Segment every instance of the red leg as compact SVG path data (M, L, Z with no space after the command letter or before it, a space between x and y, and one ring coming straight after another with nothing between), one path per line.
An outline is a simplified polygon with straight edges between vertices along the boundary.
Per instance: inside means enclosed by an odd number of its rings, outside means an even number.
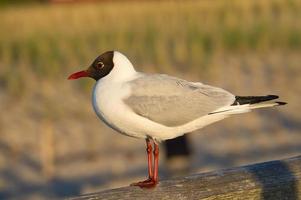
M157 184L158 182L158 173L159 157L159 145L154 142L154 153L153 151L154 157L154 177L153 179L155 183L153 184Z
M152 145L150 140L148 139L146 139L146 141L147 149L146 149L148 157L148 171L149 179L153 179L153 169L152 164L153 160L152 155Z
M149 188L153 187L157 184L158 180L158 169L155 168L155 174L153 174L153 170L152 161L153 163L152 154L152 147L150 139L146 139L147 150L148 160L148 171L149 177L147 180L131 184L131 186L138 186L142 188ZM154 156L158 155L159 152L158 145L154 143L155 147L154 154ZM156 156L155 159L155 167L157 161L157 167L158 165L158 157L156 162ZM156 155L155 152L158 152ZM157 151L156 149L157 147Z

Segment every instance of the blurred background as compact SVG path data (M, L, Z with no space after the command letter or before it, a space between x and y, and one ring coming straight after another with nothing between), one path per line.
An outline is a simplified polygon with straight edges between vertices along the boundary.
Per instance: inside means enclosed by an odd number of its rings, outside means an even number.
M96 56L107 50L118 50L128 56L138 70L151 73L165 73L194 81L199 81L224 88L238 95L257 95L276 94L280 96L282 101L288 101L288 106L258 110L250 113L234 116L188 135L189 146L192 151L191 157L176 162L175 166L185 166L186 172L172 173L164 156L164 145L161 149L160 174L161 179L195 173L300 155L301 151L301 120L300 109L301 87L301 0L242 0L162 1L59 1L16 1L0 0L0 7L0 194L0 199L46 199L59 198L124 186L146 177L147 169L144 141L119 135L98 120L91 106L91 91L95 81L86 79L72 82L67 80L68 74L82 69L90 64Z

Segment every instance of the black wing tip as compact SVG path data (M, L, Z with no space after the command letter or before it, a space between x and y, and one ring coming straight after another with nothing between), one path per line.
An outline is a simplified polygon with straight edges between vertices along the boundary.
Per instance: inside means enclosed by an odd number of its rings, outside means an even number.
M277 95L267 95L266 97L272 100L274 99L278 99L280 97Z
M274 100L279 98L279 96L275 95L268 95L264 96L235 96L235 102L231 105L235 105L252 104L261 103L261 102Z
M279 105L276 106L280 106L285 105L288 103L286 102L277 102L279 101L275 102Z

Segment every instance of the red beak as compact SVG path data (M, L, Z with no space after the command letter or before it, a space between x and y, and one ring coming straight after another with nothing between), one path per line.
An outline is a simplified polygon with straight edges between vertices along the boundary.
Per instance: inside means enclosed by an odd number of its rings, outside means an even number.
M80 71L72 74L68 77L68 80L77 79L83 77L88 77L89 75L87 71L85 69L84 71Z

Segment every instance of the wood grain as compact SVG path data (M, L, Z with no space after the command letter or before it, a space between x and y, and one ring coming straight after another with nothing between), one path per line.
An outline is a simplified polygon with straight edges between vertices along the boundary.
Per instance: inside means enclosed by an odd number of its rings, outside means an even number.
M193 175L181 178L167 180L163 180L158 184L156 188L150 189L141 189L137 187L126 187L103 191L98 193L82 195L78 197L69 198L75 200L89 200L104 199L108 200L123 199L148 199L180 200L203 199L207 200L220 199L226 200L239 199L269 199L274 200L293 199L299 199L301 195L301 186L300 182L301 176L301 156L296 157L283 160L279 160L222 170L212 172Z

